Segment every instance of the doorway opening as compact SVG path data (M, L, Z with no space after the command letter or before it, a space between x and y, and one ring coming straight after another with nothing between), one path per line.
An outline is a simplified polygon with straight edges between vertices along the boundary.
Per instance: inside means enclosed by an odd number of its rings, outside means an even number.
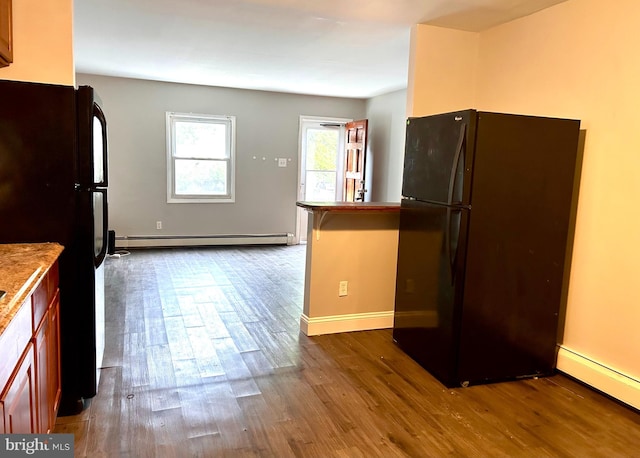
M301 116L299 131L299 162L298 201L330 202L343 201L345 165L345 124L352 119L308 116ZM298 209L297 226L297 235L300 242L306 242L308 216L306 210Z

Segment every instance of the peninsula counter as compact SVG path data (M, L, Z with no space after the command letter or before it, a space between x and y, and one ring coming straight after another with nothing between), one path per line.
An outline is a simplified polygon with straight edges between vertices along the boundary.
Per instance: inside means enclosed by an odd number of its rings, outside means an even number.
M396 267L400 204L395 202L297 202L297 206L306 209L309 214L307 237L305 282L303 313L300 320L301 330L307 335L313 335L386 328L392 327L395 296Z

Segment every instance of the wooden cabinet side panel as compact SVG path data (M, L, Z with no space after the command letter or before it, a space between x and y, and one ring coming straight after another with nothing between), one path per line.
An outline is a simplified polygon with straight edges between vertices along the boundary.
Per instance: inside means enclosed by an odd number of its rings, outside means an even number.
M53 430L57 414L61 392L59 346L59 296L56 295L35 338L37 381L37 404L39 433L48 433Z
M49 311L49 332L47 341L48 357L47 385L48 391L48 406L49 430L53 430L58 412L61 396L61 381L60 358L60 338L59 315L59 294L56 294Z
M12 39L13 41L12 24L12 0L0 0L0 67L6 66L13 62L13 46Z
M49 405L48 374L49 370L48 343L50 332L50 325L47 314L42 324L38 330L34 340L35 348L36 386L37 399L36 397L38 430L39 433L45 433L49 431Z
M6 425L5 420L5 413L4 404L1 400L0 403L0 433L5 434L7 433Z
M41 323L34 337L34 342L36 350L38 431L42 433L48 433L52 431L55 425L61 394L60 347L59 310L58 270L52 268L48 274L43 284L53 297L49 303Z
M47 284L48 282L48 276L45 276L35 290L31 296L32 311L33 319L33 332L35 333L43 321L49 305L48 288Z

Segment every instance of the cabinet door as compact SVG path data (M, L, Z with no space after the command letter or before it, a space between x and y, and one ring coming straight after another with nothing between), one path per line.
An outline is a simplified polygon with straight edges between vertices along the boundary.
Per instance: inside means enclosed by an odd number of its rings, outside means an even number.
M48 343L50 331L50 323L46 314L42 323L35 336L35 344L36 356L35 360L36 370L36 378L37 382L36 386L37 392L37 411L38 433L48 433L49 416L48 407L49 403L48 382L49 363L48 358Z
M0 0L0 68L8 65L13 61L12 42L12 0Z
M55 296L49 311L49 332L47 341L48 357L48 376L47 381L49 405L48 404L49 426L49 430L53 430L55 423L61 397L61 382L60 359L60 337L59 314L59 307L60 303L58 292Z
M56 294L35 336L37 379L38 433L50 433L54 428L61 392L59 358L59 295Z
M0 398L4 420L4 428L6 433L13 434L33 434L37 432L36 395L34 357L33 344L29 343L21 361L6 387Z

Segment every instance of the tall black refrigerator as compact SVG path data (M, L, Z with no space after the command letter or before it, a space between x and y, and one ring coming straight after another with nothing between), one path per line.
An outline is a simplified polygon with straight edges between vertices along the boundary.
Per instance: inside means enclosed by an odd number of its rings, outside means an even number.
M419 118L409 118L407 123L401 208L393 339L403 350L448 387L552 374L555 368L559 315L567 277L566 272L573 210L580 121L467 110Z
M0 243L35 242L58 242L65 247L59 260L62 400L59 410L60 415L75 413L82 410L85 400L96 395L104 345L104 261L106 253L107 227L107 128L100 101L92 88L9 81L0 81Z

